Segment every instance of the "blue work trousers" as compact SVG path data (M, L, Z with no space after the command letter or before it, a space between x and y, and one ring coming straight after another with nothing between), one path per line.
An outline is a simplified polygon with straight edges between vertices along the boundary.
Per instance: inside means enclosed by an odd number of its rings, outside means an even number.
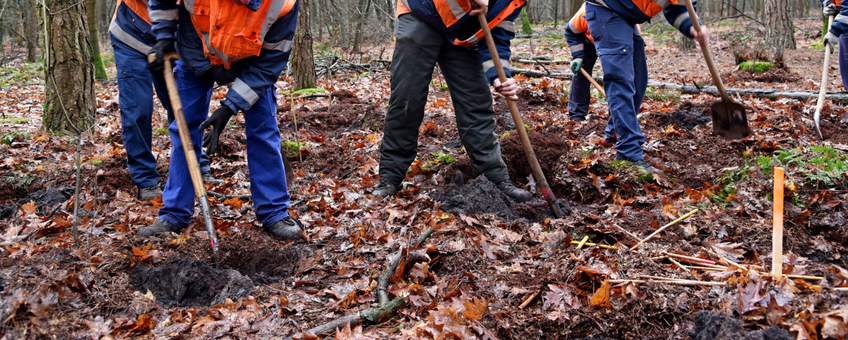
M588 79L581 72L574 74L570 89L568 105L568 110L570 119L576 121L585 121L591 101L591 90L592 86ZM582 67L585 70L591 75L595 64L598 58L594 45L588 42L584 42L584 55ZM614 126L612 115L610 115L605 131L606 140L613 140Z
M152 132L153 98L154 88L159 97L160 102L167 112L169 121L173 121L171 105L163 75L159 74L154 75L147 68L147 57L143 54L125 44L112 35L111 39L116 63L122 133L127 157L127 164L133 181L139 189L157 185L160 176L156 168L157 162L152 152ZM204 154L201 160L201 172L209 172L208 160Z
M247 156L251 192L258 219L266 228L288 216L288 209L290 201L280 147L281 139L276 118L276 107L275 86L270 86L253 106L244 113ZM189 173L176 122L172 122L169 129L172 145L168 180L165 187L162 198L164 205L159 212L159 217L179 227L186 227L189 223L195 207L195 193ZM193 147L199 158L202 142L202 132L198 130L200 123L207 118L214 81L198 78L180 59L175 70L176 79L188 129L191 135Z
M848 84L848 33L840 35L839 40L838 51L839 67L841 78L843 82L843 88L848 89L845 84Z
M604 85L612 121L618 140L615 146L616 158L631 161L644 160L644 155L641 146L645 140L638 121L637 114L642 102L647 86L647 68L644 42L636 26L627 22L623 17L604 7L586 3L586 19L594 40L604 74Z

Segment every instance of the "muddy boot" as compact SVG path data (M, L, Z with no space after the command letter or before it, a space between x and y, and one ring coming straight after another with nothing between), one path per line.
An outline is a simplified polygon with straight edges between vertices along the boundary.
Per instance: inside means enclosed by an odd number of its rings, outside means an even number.
M632 162L634 166L638 166L643 168L648 172L656 174L664 174L664 171L661 170L653 166L644 159L638 161Z
M178 233L182 229L162 219L158 219L155 223L148 227L141 229L137 234L142 237L146 237L157 236L167 232L173 232Z
M497 183L497 188L503 193L509 197L516 202L521 203L530 200L531 196L530 192L526 190L518 188L514 184L511 180L508 179L498 184Z
M268 227L267 230L272 234L278 238L284 240L298 240L303 238L302 234L303 228L300 222L290 216L288 216Z
M397 190L396 186L389 184L380 182L377 186L372 192L372 195L376 197L383 198L390 196L394 196L396 194Z
M148 201L157 197L162 194L162 191L157 184L153 186L143 188L139 188L138 193L138 198L143 201Z

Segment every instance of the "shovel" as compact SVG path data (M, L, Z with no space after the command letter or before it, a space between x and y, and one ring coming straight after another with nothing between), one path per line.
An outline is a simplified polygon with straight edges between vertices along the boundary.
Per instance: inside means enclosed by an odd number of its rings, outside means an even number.
M720 94L722 101L716 103L711 106L714 133L725 138L733 140L740 139L750 135L747 119L744 106L733 102L727 94L719 74L713 62L711 53L708 45L700 44L700 47L714 82ZM685 0L685 2L692 24L696 31L701 32L701 27L697 15L690 0Z
M556 218L560 218L564 216L562 208L553 193L542 171L529 139L528 135L521 117L516 103L510 98L505 98L509 107L526 155L534 177L537 181L543 195ZM500 81L502 83L507 81L504 71L485 16L483 13L478 13L478 19L485 36L488 47L491 52L492 60Z
M604 96L605 99L606 97L605 92L603 87L600 86L593 78L591 74L581 67L581 72L586 79Z
M824 53L824 59L820 92L818 97L817 104L814 116L814 120L819 137L823 140L824 139L820 128L820 119L825 99L827 86L828 77L830 65L830 54L829 50L827 46L825 46ZM832 24L834 17L830 15L828 23L828 31Z
M172 62L180 57L177 53L169 53L164 56L164 76L180 137L187 164L197 199L200 204L202 215L211 244L213 250L213 254L216 264L219 263L220 258L217 239L206 191L195 152L192 145L190 133L186 124L180 96L176 85L172 67ZM155 61L155 54L150 54L148 58L149 62Z

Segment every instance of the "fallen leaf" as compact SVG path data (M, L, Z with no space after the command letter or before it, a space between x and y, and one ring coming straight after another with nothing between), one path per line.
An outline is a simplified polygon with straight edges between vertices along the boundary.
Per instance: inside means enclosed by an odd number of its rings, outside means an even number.
M488 301L484 299L477 297L473 297L471 301L463 301L462 303L466 309L461 314L468 319L476 321L480 319L485 313L488 307Z
M601 287L595 292L590 300L590 306L598 308L607 308L611 307L610 301L610 285L609 281L605 279L602 283Z

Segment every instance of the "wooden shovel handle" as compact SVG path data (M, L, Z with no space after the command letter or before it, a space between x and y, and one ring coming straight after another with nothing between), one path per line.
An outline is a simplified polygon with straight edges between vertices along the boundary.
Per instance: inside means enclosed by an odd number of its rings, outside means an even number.
M822 74L822 78L820 86L820 92L818 98L815 112L821 114L825 100L826 95L828 78L830 65L830 54L829 50L827 46L825 46L824 51L824 60ZM828 27L828 31L832 23L835 16L829 16ZM826 32L823 34L827 34Z
M544 197L548 203L555 217L559 218L564 216L564 215L542 171L529 139L529 137L525 128L516 103L511 98L505 97L508 105L523 147L534 177L538 184ZM493 39L484 13L478 13L478 20L484 33L487 44L500 82L505 83L507 79Z
M714 64L711 53L708 46L699 42L701 50L711 74L713 80L718 90L723 101L727 102L731 101L727 94L720 76ZM684 0L693 26L697 32L701 32L701 26L699 22L697 14L692 4L691 0Z
M581 72L586 79L606 98L605 92L603 87L600 86L586 70L581 67Z

